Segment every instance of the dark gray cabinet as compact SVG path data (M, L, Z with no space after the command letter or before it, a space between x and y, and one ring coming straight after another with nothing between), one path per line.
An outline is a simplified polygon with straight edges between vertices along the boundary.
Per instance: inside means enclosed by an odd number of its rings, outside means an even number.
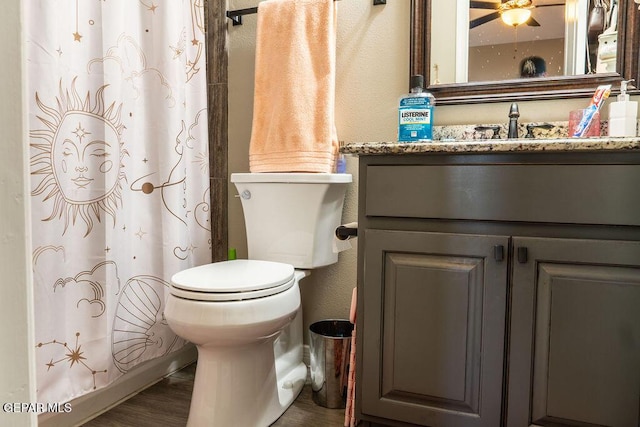
M640 190L640 154L622 156L587 153L530 155L455 155L361 156L359 178L358 317L356 411L365 426L493 427L564 426L640 427Z
M527 258L513 264L513 282L510 338L507 425L514 427L534 425L635 427L640 425L640 242L522 238L514 238L514 247L527 251Z
M362 308L365 313L380 313L365 317L363 326L366 336L362 350L363 372L373 375L363 375L359 384L368 414L402 421L422 425L453 426L461 425L494 427L500 424L507 269L506 259L496 259L495 252L507 249L509 238L497 236L452 235L433 233L380 230L366 230L364 301Z

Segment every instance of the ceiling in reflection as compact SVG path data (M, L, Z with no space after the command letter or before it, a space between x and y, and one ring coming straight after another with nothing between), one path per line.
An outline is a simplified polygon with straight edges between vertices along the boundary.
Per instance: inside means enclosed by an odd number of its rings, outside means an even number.
M540 23L541 27L533 27L526 25L520 25L515 28L507 25L499 18L483 24L469 30L469 46L473 47L489 45L496 45L508 43L513 43L516 38L520 42L532 41L550 39L559 39L564 38L565 34L564 18L565 14L564 6L553 6L549 7L534 7L532 10L532 17ZM470 20L492 13L494 10L472 8L469 12ZM562 3L562 0L533 0L534 5L553 4Z

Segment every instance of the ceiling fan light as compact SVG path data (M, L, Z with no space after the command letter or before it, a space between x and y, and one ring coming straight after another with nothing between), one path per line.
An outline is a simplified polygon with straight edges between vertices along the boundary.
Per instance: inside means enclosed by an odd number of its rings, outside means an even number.
M504 23L508 25L515 26L520 25L526 22L531 16L531 9L514 8L502 12L501 17Z

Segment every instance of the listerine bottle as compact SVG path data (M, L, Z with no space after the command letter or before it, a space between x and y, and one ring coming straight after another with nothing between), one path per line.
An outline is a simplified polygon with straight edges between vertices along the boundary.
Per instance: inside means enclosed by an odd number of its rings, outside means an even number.
M398 142L409 142L430 141L433 137L433 116L435 103L435 99L432 94L424 90L424 80L422 75L412 75L410 81L410 92L399 99L398 124Z

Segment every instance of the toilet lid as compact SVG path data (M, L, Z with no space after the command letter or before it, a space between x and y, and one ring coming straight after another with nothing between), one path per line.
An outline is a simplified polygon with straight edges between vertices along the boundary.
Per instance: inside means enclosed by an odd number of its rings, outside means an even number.
M294 269L291 265L277 262L254 260L233 260L208 264L188 269L175 274L172 278L171 293L176 296L187 299L203 301L227 301L253 299L273 295L289 289L294 283Z

